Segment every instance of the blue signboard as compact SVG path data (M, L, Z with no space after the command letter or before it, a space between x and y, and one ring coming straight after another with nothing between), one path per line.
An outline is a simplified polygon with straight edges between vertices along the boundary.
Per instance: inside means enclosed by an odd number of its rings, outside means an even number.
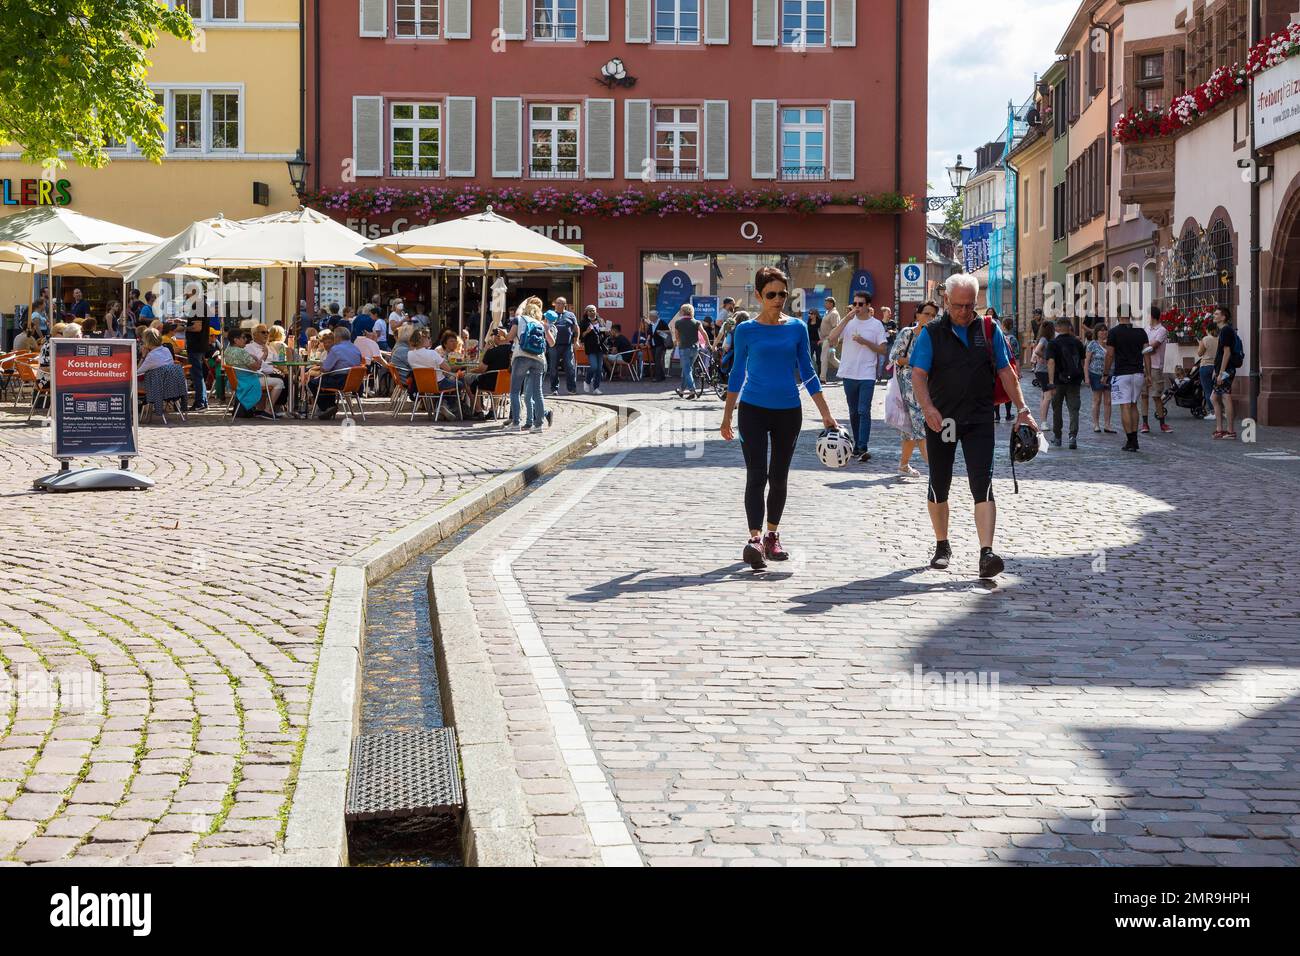
M874 298L875 290L875 286L873 276L869 270L859 269L854 272L851 283L849 293L851 299L854 293L865 293Z
M694 309L695 318L699 321L716 321L718 317L720 299L716 296L692 296L690 301Z
M694 287L690 276L682 270L671 270L664 275L659 283L656 299L656 311L660 318L671 320L683 304L688 304L691 300L694 291Z

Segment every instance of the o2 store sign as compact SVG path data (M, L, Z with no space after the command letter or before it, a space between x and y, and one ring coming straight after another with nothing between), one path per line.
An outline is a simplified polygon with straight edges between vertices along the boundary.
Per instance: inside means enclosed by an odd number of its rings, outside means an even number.
M432 219L425 222L403 218L396 218L389 227L365 219L349 218L344 222L347 227L367 239L374 239L429 225L437 224L438 220ZM526 227L539 234L563 242L583 242L583 231L580 225L566 223L561 219L555 224L539 225Z
M3 179L0 183L0 195L4 206L66 206L71 204L70 181L66 179L53 180L41 179L23 179L19 180Z

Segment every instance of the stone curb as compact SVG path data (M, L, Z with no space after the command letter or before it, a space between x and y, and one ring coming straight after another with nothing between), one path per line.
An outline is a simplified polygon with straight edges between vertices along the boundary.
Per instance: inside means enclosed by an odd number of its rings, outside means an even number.
M460 752L466 805L461 832L465 866L536 866L531 819L507 734L508 723L504 698L498 686L488 650L477 626L464 566L455 556L470 542L465 542L431 568L427 585L443 712L447 723L455 725ZM642 413L621 402L601 402L616 413L618 422L628 423ZM609 438L617 428L599 437Z
M311 699L304 748L286 832L284 852L276 863L293 866L348 866L346 833L343 816L351 740L360 730L360 692L367 588L541 476L590 441L601 442L619 428L620 414L636 414L621 403L582 401L607 411L559 444L547 448L431 514L381 538L335 568ZM462 705L453 710L444 684L443 697L447 722L457 727L467 792L489 797L500 810L483 809L487 799L477 801L466 817L467 834L479 833L468 822L484 823L484 812L495 822L519 819L508 811L510 795L491 784L509 764L487 744L495 733L461 694L455 698ZM490 834L480 839L466 860L508 866L518 853L506 834L499 839ZM439 679L447 680L441 648L439 641ZM461 681L471 679L458 668L454 678ZM466 590L465 617L472 623ZM430 600L435 636L439 628ZM515 810L523 811L522 789ZM472 774L475 790L468 786Z

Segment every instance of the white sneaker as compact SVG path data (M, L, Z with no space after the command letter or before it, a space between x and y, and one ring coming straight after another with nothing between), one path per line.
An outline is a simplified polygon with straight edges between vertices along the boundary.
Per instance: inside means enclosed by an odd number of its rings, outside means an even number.
M590 393L591 389L590 388L590 383L583 381L583 389L584 393Z
M594 392L595 395L602 395L601 389L597 388L596 388Z

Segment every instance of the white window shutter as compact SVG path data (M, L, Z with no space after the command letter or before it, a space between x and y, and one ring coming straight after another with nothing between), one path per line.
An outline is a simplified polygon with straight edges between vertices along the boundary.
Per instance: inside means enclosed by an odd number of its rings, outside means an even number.
M446 104L444 130L444 145L447 175L454 177L473 177L475 173L475 96L448 96Z
M729 178L729 139L728 135L729 103L725 100L710 101L706 100L703 105L703 127L702 131L703 151L703 178L711 180L725 180Z
M449 39L471 39L471 0L445 0L445 21L444 38Z
M777 100L753 100L751 119L751 173L753 179L775 179L777 175Z
M649 100L624 100L625 152L625 178L632 180L642 180L644 172L648 167L647 162L651 157L651 137L650 130L651 112Z
M856 34L857 4L856 0L831 0L830 33L832 47L851 47L856 45Z
M626 29L625 38L627 43L651 43L651 0L626 0Z
M384 99L377 96L353 96L353 146L352 153L355 176L376 177L384 175Z
M583 0L583 39L590 41L606 41L610 40L609 25L609 0Z
M776 46L778 37L777 26L777 17L778 5L777 0L753 0L753 46Z
M363 37L385 37L387 33L387 14L388 0L360 0L360 28L359 35Z
M492 124L493 134L492 157L492 176L499 178L519 178L522 174L522 162L521 158L523 103L521 98L494 98L492 102Z
M729 40L729 0L703 0L703 39L706 44L727 44Z
M829 117L830 127L829 138L829 178L839 180L851 180L855 178L855 102L851 100L836 100L830 102Z
M585 138L584 142L585 160L585 174L587 179L609 179L614 177L614 131L615 101L611 99L588 99L585 103Z
M528 6L525 0L500 0L500 18L501 38L508 40L524 40L526 36L526 17Z

